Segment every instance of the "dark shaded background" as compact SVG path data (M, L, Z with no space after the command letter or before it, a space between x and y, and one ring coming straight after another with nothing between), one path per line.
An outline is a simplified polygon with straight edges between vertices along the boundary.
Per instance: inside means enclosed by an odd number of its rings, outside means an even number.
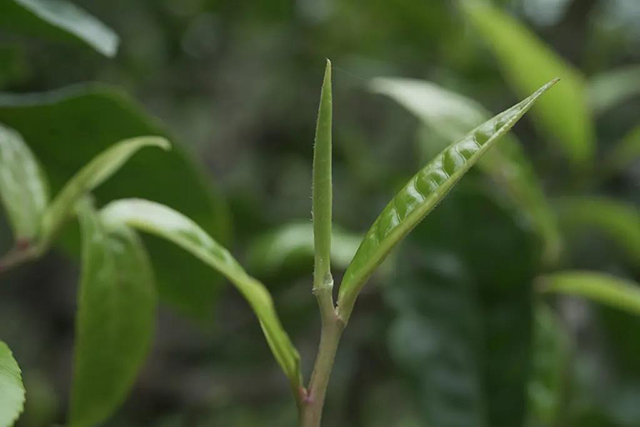
M402 182L420 166L418 121L390 100L368 93L367 80L377 76L401 76L427 79L475 99L496 113L517 101L481 40L470 30L452 3L444 0L275 0L271 1L157 0L85 0L76 2L114 29L123 39L118 56L111 61L83 48L0 33L0 50L8 60L0 62L0 90L21 93L48 90L80 82L99 81L118 85L138 100L195 154L226 198L232 215L232 251L242 259L258 235L289 221L309 219L312 142L325 57L334 62L334 217L337 224L357 232L365 230ZM486 338L488 328L464 332L490 343L479 359L481 379L456 367L441 369L457 376L441 378L437 367L460 354L477 354L479 347L456 347L457 326L438 327L446 319L471 316L460 328L475 324L473 310L497 316L484 322L531 330L531 288L503 292L514 281L530 282L541 270L535 259L540 250L527 227L517 222L495 195L495 185L479 174L471 174L402 249L406 263L374 278L361 297L340 350L328 397L326 426L420 426L475 425L472 419L451 425L423 414L437 403L429 385L435 382L481 381L492 426L517 425L526 405L524 397L511 395L499 384L512 359L533 354L529 337L507 329ZM230 286L217 302L211 302L213 320L195 320L163 306L153 350L131 396L108 426L294 426L296 414L286 383L273 360L249 308ZM77 264L55 251L42 260L3 277L0 292L0 335L10 343L22 366L30 400L19 425L29 427L64 423L71 369ZM640 359L638 355L640 320L570 298L553 302L570 349L563 371L562 426L640 426ZM588 76L640 61L640 2L633 0L516 0L498 2ZM283 322L300 350L307 375L317 344L319 320L310 291L312 260L304 258L305 268L289 269L263 277L274 294ZM564 265L639 275L603 238L588 235L571 246ZM516 130L549 191L564 194L571 191L562 185L564 162L548 152L526 117ZM640 121L637 98L597 119L599 149L603 151ZM637 169L605 182L598 191L640 204L640 181ZM457 348L433 360L427 348L435 342ZM531 375L530 367L517 366L515 375ZM1 244L7 248L10 236L4 224ZM549 424L530 419L531 426Z

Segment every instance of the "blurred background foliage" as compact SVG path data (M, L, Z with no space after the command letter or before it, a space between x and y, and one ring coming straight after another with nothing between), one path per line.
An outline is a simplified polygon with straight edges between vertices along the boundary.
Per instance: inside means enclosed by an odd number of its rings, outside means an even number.
M197 0L73 0L107 26L91 21L77 31L80 15L52 27L35 18L27 6L38 1L2 0L0 14L0 122L20 131L41 161L55 192L82 163L118 139L149 133L170 135L177 146L172 155L142 153L96 193L100 205L114 198L142 196L180 209L225 243L269 286L285 325L300 350L307 376L317 344L320 320L311 294L312 242L309 223L312 144L324 58L334 62L334 217L337 224L334 266L344 269L362 234L397 189L451 137L418 112L408 110L370 90L372 77L401 77L425 80L477 102L482 111L499 112L557 74L564 80L516 129L517 140L545 192L537 200L550 205L559 230L557 254L549 256L529 211L520 209L488 166L469 174L365 288L342 344L329 391L324 424L332 426L636 426L640 424L640 318L578 299L538 295L536 277L562 269L591 269L640 281L640 162L640 64L640 3L635 0L493 0L494 8L473 8L487 2L431 0L283 0L261 1ZM154 240L150 245L164 302L151 354L128 400L107 426L294 426L295 408L249 308L233 290L184 253ZM75 229L70 226L60 251L0 277L0 337L10 344L23 369L29 400L19 426L36 427L65 422L70 379L77 276ZM12 244L9 230L3 219L0 247L4 253Z

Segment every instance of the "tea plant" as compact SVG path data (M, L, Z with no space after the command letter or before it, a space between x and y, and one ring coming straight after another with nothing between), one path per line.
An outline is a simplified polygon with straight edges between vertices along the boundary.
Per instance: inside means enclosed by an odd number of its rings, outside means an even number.
M482 124L437 155L404 186L385 208L364 237L344 276L335 303L331 268L332 204L331 154L332 110L331 65L328 61L320 101L313 165L313 219L315 263L313 290L318 302L322 323L320 343L313 372L307 387L303 383L299 354L281 324L270 294L263 284L248 274L229 252L193 221L170 207L144 199L125 199L113 201L98 211L87 195L111 176L138 150L147 146L169 147L165 139L146 137L120 142L98 156L76 174L53 200L49 201L46 182L37 162L20 135L8 128L0 128L0 194L15 234L15 248L0 261L1 269L5 270L40 256L49 248L62 227L74 214L79 217L82 236L82 274L78 299L74 372L69 424L75 427L92 426L104 421L120 404L131 386L148 350L156 304L153 269L145 249L135 230L153 234L172 242L226 277L246 299L257 317L271 351L287 378L300 415L300 426L319 426L327 388L340 338L350 318L358 295L368 279L398 243L437 205L468 170L495 145L557 80L549 82L523 101ZM0 391L9 396L15 396L5 418L9 426L22 406L18 369L5 349L3 379L9 389Z

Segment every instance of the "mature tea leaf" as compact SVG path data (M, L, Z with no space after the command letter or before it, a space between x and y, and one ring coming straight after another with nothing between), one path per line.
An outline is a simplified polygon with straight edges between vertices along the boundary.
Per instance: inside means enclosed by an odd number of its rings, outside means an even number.
M89 46L107 57L115 56L118 48L119 38L113 31L88 13L66 0L4 0L0 5L0 26L9 30L56 40L78 42Z
M47 93L20 95L0 94L0 121L20 132L38 159L42 160L53 192L57 192L89 161L117 141L147 135L162 135L175 142L170 153L159 150L143 150L137 154L117 173L93 192L99 206L117 198L130 197L142 197L172 206L191 217L222 244L229 241L231 226L226 203L197 161L193 160L189 152L163 129L154 118L145 113L137 103L119 89L101 84L75 87ZM209 268L168 242L145 236L144 240L151 257L161 297L182 312L202 320L209 320L221 287L219 277L216 281ZM79 255L79 239L67 233L62 236L61 242L67 250Z
M0 426L5 427L11 427L22 411L25 403L25 392L22 380L21 371L9 348L4 342L0 341Z
M287 224L258 237L250 246L247 261L249 269L261 275L271 276L288 269L297 269L298 267L306 273L313 262L314 252L314 243L313 226L307 222ZM338 227L332 226L331 262L339 269L346 269L357 250L362 239L361 235L348 232Z
M339 313L345 321L349 318L358 294L369 277L388 254L445 196L448 192L459 180L480 158L488 150L526 113L536 100L554 84L555 80L548 83L526 99L476 128L461 140L450 145L412 178L391 201L376 220L365 236L344 277L339 292Z
M300 359L298 353L281 324L277 314L270 294L263 284L247 274L242 267L225 248L218 243L193 221L180 213L164 205L141 199L125 199L110 203L102 210L102 216L107 223L125 224L168 240L181 247L223 275L232 282L248 302L258 318L267 341L277 361L289 379L293 392L297 397L301 384Z
M522 425L526 409L526 388L531 362L532 284L537 266L536 254L539 248L532 230L523 223L517 211L492 199L490 191L467 178L410 236L397 259L397 275L392 286L382 287L382 294L395 310L397 317L391 329L389 351L414 388L417 405L423 412L423 424L444 427Z
M601 197L578 197L572 198L568 197L558 200L558 211L565 227L570 230L589 231L595 230L601 232L611 239L626 252L630 261L636 266L640 265L640 209L620 201Z
M593 301L636 314L640 314L640 284L608 274L592 271L563 271L544 276L540 280L542 292L549 292L573 295L587 298Z
M371 87L373 91L389 96L415 115L431 130L435 132L445 141L457 140L464 137L465 133L491 118L491 113L475 101L426 81L398 78L377 78L372 81ZM561 239L557 224L557 219L546 198L541 184L532 166L524 154L516 137L508 133L502 142L478 161L478 166L502 185L517 205L521 207L523 212L530 217L545 244L543 258L547 261L554 261L560 253ZM425 138L421 138L423 144L429 141Z
M16 241L28 243L34 239L39 231L43 213L48 203L49 198L46 180L35 157L20 135L15 131L0 125L0 197L7 213L14 231Z
M87 200L83 200L78 207L83 241L82 274L78 298L78 310L76 321L75 359L71 397L70 422L71 427L90 427L104 422L124 400L132 386L149 350L156 313L157 300L153 274L147 254L137 235L125 226L112 223L107 227Z
M78 200L108 179L115 173L141 148L149 146L155 146L168 150L171 146L166 139L159 137L140 137L119 142L98 155L73 176L53 200L44 213L42 224L42 240L45 245L49 244L61 227L71 214Z
M551 78L558 77L562 79L562 84L538 104L532 113L537 119L536 123L551 136L550 141L559 146L567 157L575 166L583 167L593 160L595 148L595 135L589 111L585 82L583 76L568 63L551 50L530 31L518 22L496 8L483 1L460 0L461 9L468 18L476 31L483 37L496 56L508 80L520 97L529 93Z
M597 113L602 113L631 98L640 95L640 66L636 65L632 65L623 68L611 70L597 75L590 80L588 89L589 101L593 110Z
M331 63L328 59L322 88L314 148L313 171L313 210L313 221L315 256L314 279L314 291L320 287L333 288L333 280L331 276L331 256L332 202L332 98L331 71Z

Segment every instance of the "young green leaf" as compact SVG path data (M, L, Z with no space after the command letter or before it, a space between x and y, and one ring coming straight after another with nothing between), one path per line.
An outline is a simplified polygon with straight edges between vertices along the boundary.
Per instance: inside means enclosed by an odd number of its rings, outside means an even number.
M102 210L102 216L107 223L122 224L153 234L168 240L181 247L223 275L232 282L248 302L258 318L267 341L277 361L289 379L294 395L298 398L301 385L300 359L297 351L282 326L278 317L270 294L263 284L247 274L242 267L224 247L219 244L194 222L180 213L164 205L141 199L122 199L109 204Z
M306 269L312 262L314 255L314 237L312 224L305 222L287 224L258 237L250 246L247 257L247 266L252 271L258 272L262 275L271 276L284 270L300 266ZM340 269L346 268L356 252L362 236L348 232L338 227L332 226L331 262Z
M101 153L79 171L65 186L54 199L44 213L42 223L41 244L45 247L49 244L61 227L71 214L76 203L80 198L101 184L116 172L140 149L147 146L155 146L168 150L171 146L166 139L159 137L140 137L122 141Z
M597 113L601 113L635 96L640 95L640 66L636 65L632 65L623 68L611 70L595 76L590 80L588 90L589 99L592 109Z
M628 259L636 265L640 265L640 210L633 206L617 200L600 197L578 197L572 198L568 197L558 200L558 212L565 227L571 230L598 230L611 239L628 254Z
M25 401L25 391L22 380L20 368L14 358L9 348L4 342L0 341L0 426L5 427L11 427L23 410Z
M502 185L513 200L531 220L538 232L544 244L543 260L554 261L560 253L561 239L556 217L544 193L542 186L532 166L521 149L520 143L514 135L506 134L502 142L478 161L478 166ZM431 130L435 132L445 141L457 140L463 137L466 133L491 117L491 113L475 101L426 81L398 78L377 78L372 81L371 87L374 92L389 96L415 115ZM421 138L421 144L429 143L431 139Z
M230 215L223 195L185 145L171 137L160 123L125 92L118 88L102 84L84 84L47 92L22 94L0 93L0 122L18 131L28 143L35 156L46 163L46 172L53 195L61 190L76 171L84 167L88 161L111 147L114 142L146 135L162 135L173 142L171 151L143 150L129 160L126 167L92 191L97 205L102 206L112 200L125 197L145 198L174 207L195 221L206 231L223 245L229 241L232 228ZM223 289L221 277L212 277L210 268L172 244L158 239L145 239L145 245L151 257L161 299L180 312L203 322L210 320L215 307L215 302ZM79 241L64 233L55 242L71 255L80 258Z
M314 285L314 293L323 288L332 289L333 285L330 266L332 215L332 98L331 71L331 61L327 61L318 116L314 150L313 169L313 223L315 250Z
M540 279L540 291L573 295L587 298L599 303L640 315L640 284L604 273L577 270L559 272L545 276Z
M9 30L58 40L78 42L89 46L107 57L114 57L118 48L119 38L113 31L97 19L73 4L65 0L6 0L0 3L0 26Z
M464 174L528 111L538 98L558 81L553 80L519 103L476 128L459 141L452 144L437 156L405 185L381 213L365 236L344 277L339 291L338 310L344 321L348 320L358 295L368 278L396 245L437 205Z
M484 1L460 0L461 9L476 30L496 56L513 88L520 96L524 96L553 77L561 78L563 83L539 104L532 113L543 130L551 136L550 140L558 143L566 156L575 166L583 167L592 161L595 149L595 135L589 111L584 77L567 62L556 54L530 31L518 22L501 11Z
M20 135L11 129L0 125L0 197L7 213L15 234L16 242L31 242L38 234L43 214L49 199L46 181L38 163L33 154Z
M111 223L109 228L103 224L99 215L88 200L82 200L78 205L83 244L81 285L79 290L76 329L75 359L71 397L70 422L71 427L91 427L104 422L121 404L132 386L149 350L155 320L157 300L153 274L147 254L138 236L124 225Z

